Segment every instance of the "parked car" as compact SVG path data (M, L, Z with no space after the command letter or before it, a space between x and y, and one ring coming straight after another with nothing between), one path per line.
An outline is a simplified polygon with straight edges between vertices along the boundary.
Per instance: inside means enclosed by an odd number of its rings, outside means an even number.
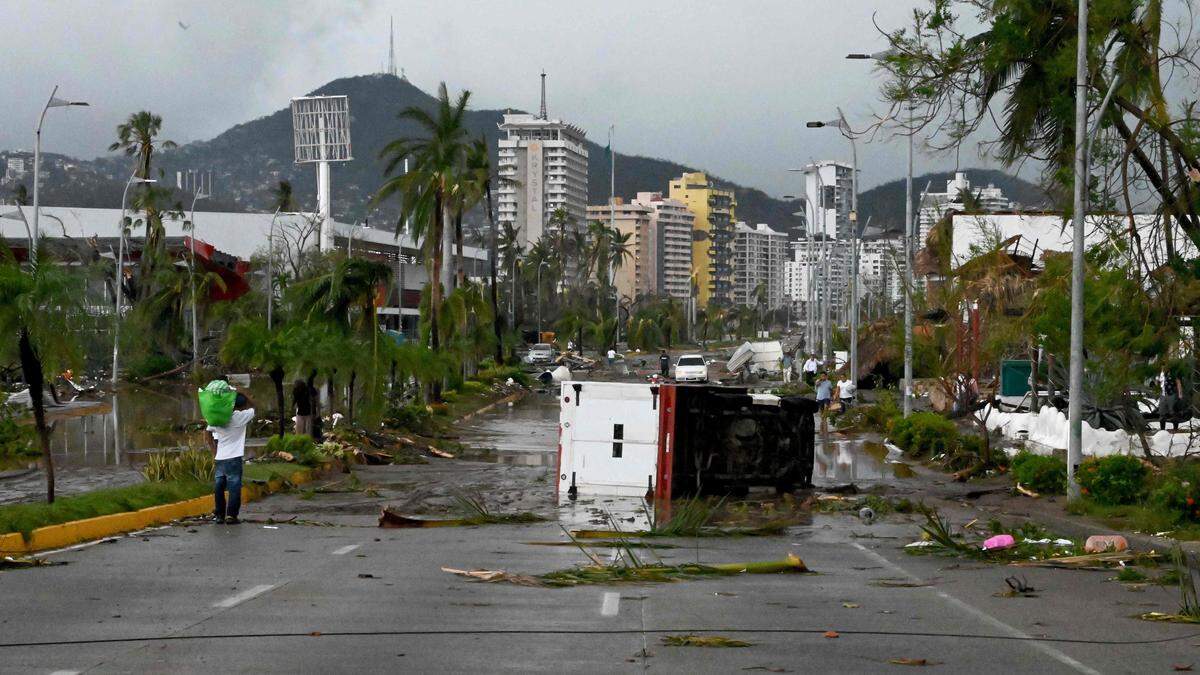
M525 358L525 362L529 364L547 364L552 363L555 357L555 349L551 344L545 343L537 343L532 346Z
M700 355L690 354L692 355L681 355L676 362L674 370L674 379L678 382L708 382L708 364L704 357Z

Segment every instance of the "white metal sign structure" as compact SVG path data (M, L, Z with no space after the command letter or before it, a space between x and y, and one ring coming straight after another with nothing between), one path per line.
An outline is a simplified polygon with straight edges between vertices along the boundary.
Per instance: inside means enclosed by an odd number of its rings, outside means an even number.
M328 226L331 197L330 162L343 162L353 160L349 124L349 105L347 96L312 96L292 99L291 106L293 121L295 162L299 164L317 163L317 173L318 213L321 225L320 245L322 252L333 248L333 229Z

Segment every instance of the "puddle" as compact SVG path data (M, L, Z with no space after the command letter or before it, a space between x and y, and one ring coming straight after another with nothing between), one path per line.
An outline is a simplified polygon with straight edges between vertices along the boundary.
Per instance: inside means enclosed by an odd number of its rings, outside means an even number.
M911 466L890 455L888 449L881 443L856 439L844 439L822 438L818 432L814 468L814 481L818 484L842 484L852 482L885 482L895 479L906 479L914 477L915 473Z

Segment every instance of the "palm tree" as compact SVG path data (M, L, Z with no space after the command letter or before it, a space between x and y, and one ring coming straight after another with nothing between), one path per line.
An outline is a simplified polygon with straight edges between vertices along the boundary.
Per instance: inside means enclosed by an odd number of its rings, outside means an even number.
M53 460L50 450L50 431L46 424L44 400L46 374L60 372L74 362L77 356L77 318L80 314L80 300L83 296L84 286L82 277L66 273L63 267L49 263L44 254L37 257L47 262L23 271L9 251L0 260L0 334L17 337L17 341L7 340L0 343L0 351L11 358L14 346L30 396L38 436L46 472L46 497L48 504L55 501L55 477Z
M517 270L521 263L524 251L520 241L520 233L512 222L503 222L501 226L498 239L498 253L503 262L503 267L511 282L510 306L513 324L512 328L516 329L519 325L517 318Z
M295 201L293 188L289 180L280 180L276 188L271 189L271 206L280 212L295 212L298 210Z
M291 332L284 328L268 329L264 322L256 318L231 325L220 353L221 361L232 366L242 366L265 371L273 383L276 395L278 435L282 437L285 432L286 407L283 382L287 368L295 357Z
M29 195L26 187L23 183L17 185L12 191L14 203L19 206L25 206L29 205L30 201Z
M147 111L141 111L130 115L126 122L117 126L117 140L108 147L110 151L123 150L125 155L134 157L134 176L144 179L151 178L151 160L155 151L177 148L177 144L172 141L157 139L163 123L162 117ZM134 201L134 207L146 212L145 225L146 239L138 275L144 280L149 278L162 254L164 230L162 223L162 211L170 207L165 205L170 192L144 183Z
M375 321L375 301L380 289L386 287L391 277L391 269L384 263L358 258L337 257L332 263L328 270L292 286L293 302L296 312L309 320L327 320L340 327L346 332L357 330L365 334L377 329Z
M385 175L389 176L371 201L376 204L394 195L400 197L402 206L397 225L397 232L406 221L410 222L414 238L423 240L430 280L431 346L437 352L440 344L436 313L442 304L443 290L441 285L443 246L446 212L467 145L467 133L464 123L464 114L471 93L465 90L452 102L444 82L439 86L438 97L433 113L415 106L404 109L399 115L400 119L415 123L425 134L420 138L401 138L386 144L379 156L386 159ZM401 175L393 175L408 157L413 160L411 170Z
M474 185L477 196L484 198L484 209L488 219L490 234L489 238L490 296L492 307L492 324L495 341L494 358L497 364L503 363L502 331L497 280L498 233L492 205L492 197L491 193L493 172L485 136L481 133L480 137L472 142L468 150L466 161L467 173L467 180Z

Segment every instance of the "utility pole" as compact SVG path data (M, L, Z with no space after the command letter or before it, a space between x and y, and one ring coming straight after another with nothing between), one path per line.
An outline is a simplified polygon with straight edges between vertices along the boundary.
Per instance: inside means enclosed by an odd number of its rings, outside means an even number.
M1078 0L1077 34L1074 158L1073 235L1070 334L1069 395L1068 411L1069 431L1067 462L1068 486L1068 500L1077 500L1081 494L1076 475L1082 457L1082 408L1084 357L1083 333L1084 329L1084 244L1085 222L1084 192L1086 184L1087 164L1085 143L1087 128L1087 61L1088 9L1087 0Z
M913 114L911 102L908 103L907 168L905 187L905 225L904 248L905 272L904 307L904 373L903 416L908 417L912 411L913 385L913 311L912 302L913 280L912 260L913 214L912 191L913 169Z

